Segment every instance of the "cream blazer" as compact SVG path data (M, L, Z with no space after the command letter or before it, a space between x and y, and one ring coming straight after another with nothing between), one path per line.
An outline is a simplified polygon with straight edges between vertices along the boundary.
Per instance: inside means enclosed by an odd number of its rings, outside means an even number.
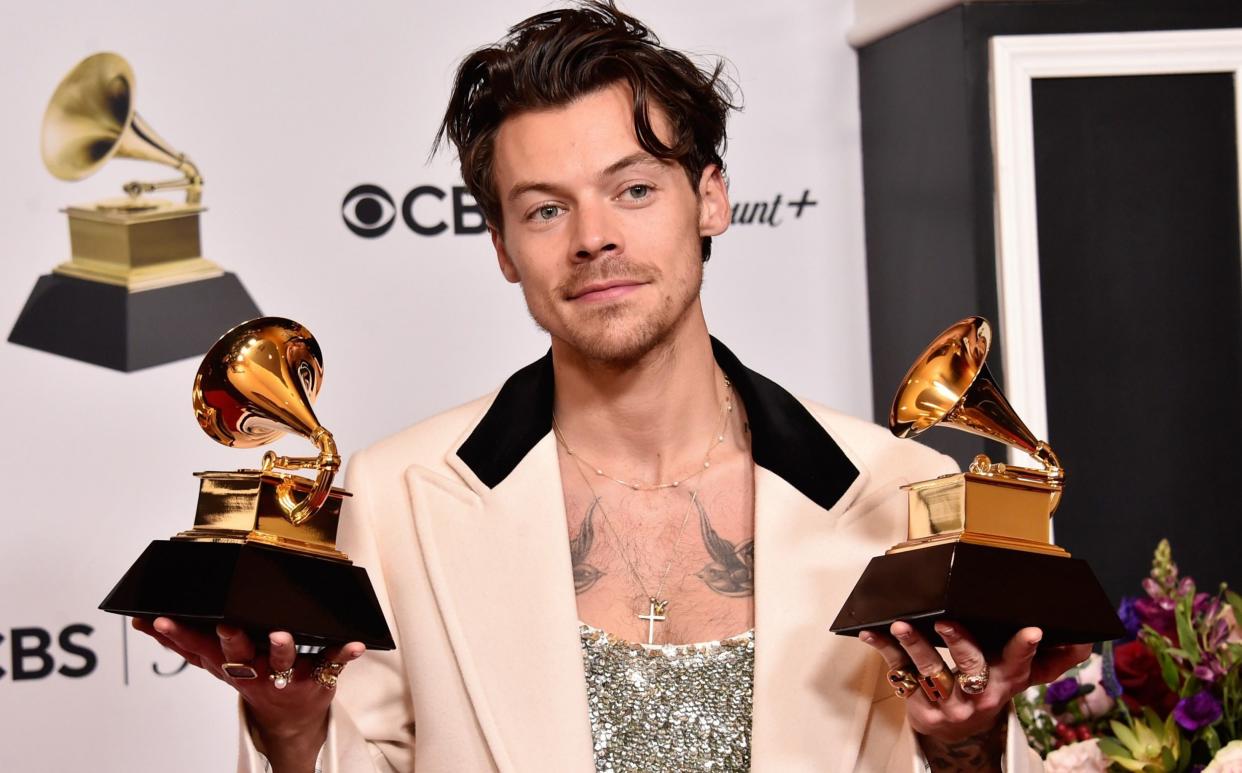
M594 765L566 519L551 417L551 355L516 373L498 392L428 420L352 456L346 485L355 494L341 520L340 547L368 571L398 646L393 652L369 652L342 673L319 766L323 773L415 770L419 773L589 773ZM913 442L894 439L885 429L792 397L774 383L745 368L717 341L716 356L747 410L755 462L755 656L751 769L758 772L895 771L914 773L925 770L900 700L885 683L882 659L856 639L832 635L828 629L869 559L904 538L905 498L900 485L957 470L952 460ZM1005 768L1013 773L1042 769L1012 718ZM254 773L270 770L242 724L239 771Z

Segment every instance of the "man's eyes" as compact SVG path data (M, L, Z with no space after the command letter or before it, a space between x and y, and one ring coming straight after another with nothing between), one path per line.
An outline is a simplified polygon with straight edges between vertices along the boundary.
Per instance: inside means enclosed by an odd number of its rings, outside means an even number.
M528 220L540 222L549 222L557 217L566 210L560 205L548 203L538 206L527 216ZM635 184L626 187L619 196L623 201L636 202L643 201L650 197L654 186L647 184Z
M628 198L632 200L640 200L645 198L650 194L651 186L644 184L636 184L628 187L625 192Z
M547 221L555 218L562 209L562 206L547 204L539 207L531 214L531 219L542 221Z

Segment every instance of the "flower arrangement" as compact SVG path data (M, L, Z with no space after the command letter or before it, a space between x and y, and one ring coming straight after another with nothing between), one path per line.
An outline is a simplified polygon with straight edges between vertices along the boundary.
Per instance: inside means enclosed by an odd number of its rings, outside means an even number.
M1242 634L1237 623L1242 617L1242 597L1222 584L1215 593L1199 592L1192 578L1180 576L1167 540L1161 541L1154 554L1150 576L1142 582L1144 596L1124 598L1118 611L1128 638L1104 644L1103 651L1048 685L1034 687L1015 699L1015 710L1033 747L1044 757L1047 773L1120 770L1150 773L1201 771L1208 773L1242 773Z

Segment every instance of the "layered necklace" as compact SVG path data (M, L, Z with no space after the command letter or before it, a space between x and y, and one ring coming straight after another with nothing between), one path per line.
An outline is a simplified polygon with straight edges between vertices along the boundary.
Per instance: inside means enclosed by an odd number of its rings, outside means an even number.
M653 491L681 487L704 473L711 465L711 454L725 439L725 431L734 408L730 381L724 377L725 397L720 409L720 424L708 444L701 465L688 474L667 482L646 483L622 479L607 473L602 467L592 464L574 452L566 440L554 416L552 423L554 434L566 453L574 461L575 466L591 493L594 507L600 512L615 542L617 551L648 602L648 608L645 614L640 611L635 615L648 624L647 644L654 644L655 624L665 622L668 617L669 602L663 595L665 583L675 561L687 521L697 499L698 488L692 489L677 532L670 558L661 575L655 593L650 593L635 565L622 548L622 542L587 473L588 468L598 478L605 478L634 491Z

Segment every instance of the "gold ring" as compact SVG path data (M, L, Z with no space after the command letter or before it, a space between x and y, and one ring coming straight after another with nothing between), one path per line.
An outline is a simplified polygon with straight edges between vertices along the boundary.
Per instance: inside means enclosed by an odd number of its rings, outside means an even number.
M963 693L970 695L977 695L983 693L988 685L989 677L989 668L985 662L981 672L972 674L960 673L957 676L957 681Z
M251 680L256 679L258 675L255 669L248 664L244 663L230 662L221 663L221 669L225 675L235 680Z
M341 663L321 661L315 667L311 675L317 683L326 689L334 690L336 686L339 674L346 664Z
M948 670L942 667L932 675L920 675L919 684L929 701L936 702L947 700L953 692L954 679Z
M293 672L293 666L287 669L270 674L269 678L277 690L284 690L292 680Z
M907 698L914 693L918 686L918 683L913 675L904 667L890 669L887 673L887 678L896 695L902 698Z

